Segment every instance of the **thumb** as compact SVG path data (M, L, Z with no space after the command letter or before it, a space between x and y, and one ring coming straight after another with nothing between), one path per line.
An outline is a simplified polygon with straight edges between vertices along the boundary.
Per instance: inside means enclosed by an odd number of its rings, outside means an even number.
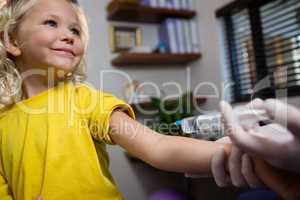
M221 103L220 101L220 109L224 123L226 131L225 135L231 136L232 135L236 135L239 133L245 132L244 131L243 129L240 125L238 120L235 115L231 106L231 105L226 102L222 101Z
M34 200L42 200L42 197L38 197Z
M224 121L226 131L225 135L229 136L232 142L237 146L242 149L242 150L252 154L256 152L255 150L257 149L258 144L260 144L256 137L255 137L247 132L245 132L243 128L240 126L239 122L235 116L231 106L226 102L221 102L220 104L220 108Z

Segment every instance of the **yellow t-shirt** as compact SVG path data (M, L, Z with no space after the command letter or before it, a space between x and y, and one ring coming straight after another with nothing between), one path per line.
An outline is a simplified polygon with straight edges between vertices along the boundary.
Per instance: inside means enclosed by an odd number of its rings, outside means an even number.
M108 155L105 148L105 144L114 144L109 134L109 116L115 108L125 108L130 117L135 118L132 108L122 100L118 99L110 94L101 92L86 84L75 85L70 82L62 82L61 84L30 98L15 104L10 108L0 114L0 200L32 200L40 194L44 200L117 200L122 198L108 169L109 165Z

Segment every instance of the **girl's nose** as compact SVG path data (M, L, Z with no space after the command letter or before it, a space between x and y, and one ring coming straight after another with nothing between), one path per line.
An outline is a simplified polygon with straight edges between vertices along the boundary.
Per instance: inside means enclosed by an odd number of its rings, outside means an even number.
M70 30L67 30L63 32L62 35L61 40L69 44L74 44L74 36L71 32Z

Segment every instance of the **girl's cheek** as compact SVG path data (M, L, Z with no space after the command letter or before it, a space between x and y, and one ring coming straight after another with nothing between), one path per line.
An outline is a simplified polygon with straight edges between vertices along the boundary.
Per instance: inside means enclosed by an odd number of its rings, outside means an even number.
M82 43L78 48L78 53L79 55L83 55L84 53L84 47Z

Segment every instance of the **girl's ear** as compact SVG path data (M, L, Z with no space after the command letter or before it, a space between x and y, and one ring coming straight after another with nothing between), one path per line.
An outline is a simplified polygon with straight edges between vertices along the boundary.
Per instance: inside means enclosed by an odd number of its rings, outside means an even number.
M21 51L20 47L18 43L14 38L10 36L6 33L1 33L4 34L0 37L3 37L4 44L6 48L6 51L15 57L19 56L21 55Z

